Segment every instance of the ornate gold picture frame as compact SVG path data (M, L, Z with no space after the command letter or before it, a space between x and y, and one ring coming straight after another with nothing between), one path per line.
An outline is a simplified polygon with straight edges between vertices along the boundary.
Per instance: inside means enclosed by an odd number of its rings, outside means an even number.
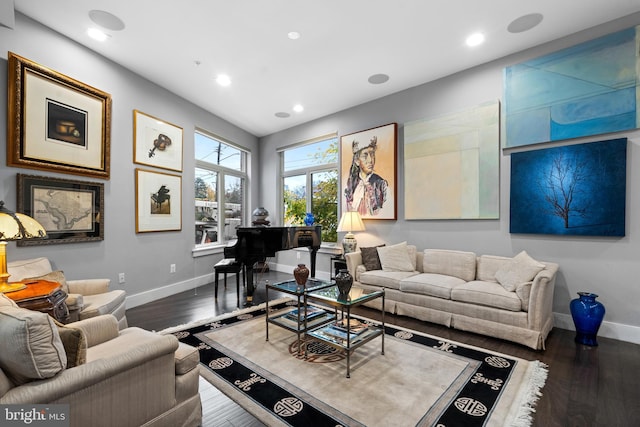
M8 66L8 122L7 165L18 167L51 171L109 179L110 171L111 96L107 93L66 76L13 53L9 51Z

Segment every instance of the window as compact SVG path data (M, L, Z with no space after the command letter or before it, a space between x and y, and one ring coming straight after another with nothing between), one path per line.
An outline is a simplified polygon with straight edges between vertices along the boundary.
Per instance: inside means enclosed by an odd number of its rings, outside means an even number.
M337 242L337 237L338 169L338 141L336 135L331 135L281 150L283 210L283 222L287 225L302 225L306 212L312 212L318 224L322 226L322 242Z
M236 227L244 224L246 201L247 177L246 171L247 153L242 150L203 132L195 131L195 245L205 245L223 242L234 239L236 235Z

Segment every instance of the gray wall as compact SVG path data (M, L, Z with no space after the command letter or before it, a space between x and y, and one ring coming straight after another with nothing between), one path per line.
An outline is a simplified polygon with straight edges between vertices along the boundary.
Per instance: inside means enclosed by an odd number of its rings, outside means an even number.
M524 249L535 258L560 263L560 270L555 289L554 308L557 326L573 329L568 306L578 291L596 292L608 310L601 330L602 335L640 343L640 317L637 306L640 301L640 287L637 282L640 272L640 232L638 219L640 199L637 172L640 168L640 130L577 140L571 142L587 142L620 137L629 138L628 155L626 238L576 237L537 235L510 235L509 230L509 181L510 161L509 152L501 152L500 167L500 220L446 220L404 221L403 123L463 109L483 102L502 98L504 67L548 53L640 23L640 14L635 14L611 23L432 82L365 104L260 139L261 159L260 202L272 213L277 212L276 197L277 177L271 172L278 169L277 148L335 131L342 135L394 122L399 123L398 178L398 221L366 220L366 232L356 233L360 246L384 242L393 243L405 240L421 248L439 248L469 250L477 253L511 256ZM282 252L278 257L278 264L287 269L296 263L295 257ZM561 144L545 144L533 148L548 147ZM328 264L328 260L318 261Z
M111 94L112 98L111 159L111 179L107 181L71 175L16 168L6 166L6 150L0 150L0 200L4 200L9 208L16 209L16 173L23 173L105 183L105 240L99 242L20 247L10 242L8 249L9 260L46 256L71 279L95 277L106 277L112 279L112 287L125 289L129 295L128 307L209 281L213 264L222 256L218 254L194 258L192 252L194 242L193 169L194 165L193 134L196 127L206 129L251 151L251 176L256 177L258 173L258 159L257 138L74 42L17 13L15 29L0 27L0 93L0 99L7 100L7 52L10 51ZM184 129L184 170L182 174L182 231L135 234L135 204L134 171L136 167L151 168L133 163L133 109L170 121ZM6 100L0 103L0 139L6 141ZM121 271L126 274L126 283L121 286L116 278ZM170 274L170 264L176 264L176 274Z

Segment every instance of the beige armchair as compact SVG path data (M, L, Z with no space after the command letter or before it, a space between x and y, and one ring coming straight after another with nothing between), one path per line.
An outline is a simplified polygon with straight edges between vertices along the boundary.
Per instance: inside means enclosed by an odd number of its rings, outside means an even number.
M113 314L118 321L119 328L124 330L127 326L125 298L126 294L124 290L109 290L110 279L100 279L66 280L63 272L59 270L53 271L50 261L46 258L42 257L32 259L13 261L7 264L8 273L12 276L8 279L13 282L31 279L39 279L59 282L68 296L66 303L69 309L71 321L81 320L105 314Z
M21 308L0 293L0 342L12 344L0 347L0 404L68 404L70 426L142 426L151 427L200 426L202 418L202 408L198 388L199 384L198 353L195 348L179 342L173 335L161 335L134 327L119 330L115 316L103 315L64 325L58 324L46 314Z

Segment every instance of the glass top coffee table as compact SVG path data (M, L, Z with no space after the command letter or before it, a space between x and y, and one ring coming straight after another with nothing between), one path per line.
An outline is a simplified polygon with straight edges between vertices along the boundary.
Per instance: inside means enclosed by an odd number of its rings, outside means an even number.
M330 282L309 278L305 286L299 286L294 280L290 280L272 284L266 283L266 341L269 341L269 324L274 324L281 327L296 333L298 342L298 355L302 355L302 339L304 334L308 328L316 327L331 321L335 321L335 314L315 307L308 307L307 302L307 296L309 292L315 291L335 286ZM297 302L297 308L274 314L270 314L269 309L269 289L296 296Z
M352 288L348 297L342 299L336 285L308 291L306 295L306 299L315 303L332 308L335 314L334 320L326 322L320 325L305 327L306 335L315 338L332 346L346 351L347 365L346 377L350 379L350 356L352 351L365 344L377 337L381 336L381 354L384 355L385 304L385 290L375 291L368 291L358 288ZM376 325L367 323L351 318L351 309L377 298L382 298L381 325Z

